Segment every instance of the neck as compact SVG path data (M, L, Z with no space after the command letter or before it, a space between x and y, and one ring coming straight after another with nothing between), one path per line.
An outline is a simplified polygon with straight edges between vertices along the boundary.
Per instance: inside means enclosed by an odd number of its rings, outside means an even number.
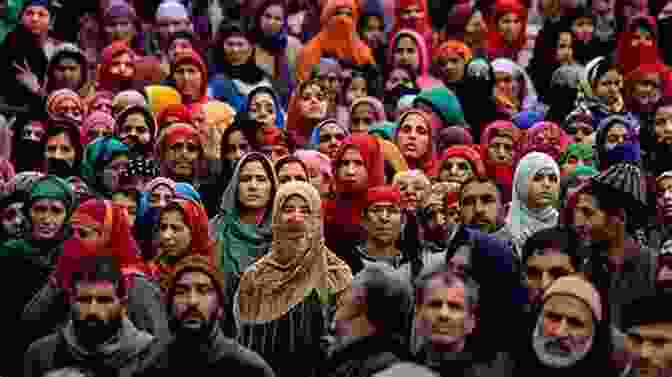
M374 257L393 257L399 255L400 251L395 247L394 242L389 243L383 242L371 238L367 240L367 254Z
M241 208L239 218L240 216L240 222L246 224L257 224L257 219L260 214L263 213L264 209L242 209Z
M464 351L466 341L464 339L460 339L455 342L449 343L432 343L430 350L433 355L438 356L444 354L452 354L462 352Z
M624 248L625 244L625 238L621 236L617 236L607 241L607 255L610 257L619 258L624 256L625 252Z

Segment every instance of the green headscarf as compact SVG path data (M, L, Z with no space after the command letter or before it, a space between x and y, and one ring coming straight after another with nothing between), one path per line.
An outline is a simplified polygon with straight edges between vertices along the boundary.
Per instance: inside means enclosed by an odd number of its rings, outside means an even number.
M66 211L66 223L69 219L77 205L77 202L75 194L70 185L65 180L53 175L48 175L40 179L33 184L29 192L26 207L28 208L36 201L42 199L51 199L63 201Z
M594 146L587 144L570 144L559 160L559 165L563 165L572 157L573 157L580 161L594 161ZM592 166L593 164L589 165Z
M88 144L85 149L82 164L82 177L87 184L97 195L109 197L111 195L105 187L100 178L100 173L107 164L114 158L120 155L129 154L129 148L117 138L110 136L106 136L97 139Z
M369 130L369 134L376 136L389 141L393 141L395 130L396 132L397 124L389 121L381 121L375 123L370 126Z

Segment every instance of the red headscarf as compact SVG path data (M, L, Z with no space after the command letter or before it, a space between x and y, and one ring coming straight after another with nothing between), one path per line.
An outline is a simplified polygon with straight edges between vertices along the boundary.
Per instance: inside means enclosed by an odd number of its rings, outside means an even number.
M97 81L96 90L107 90L116 93L122 90L131 88L121 88L119 85L119 80L117 76L113 75L110 71L113 59L124 54L129 54L133 63L137 62L138 58L132 49L128 46L126 42L118 41L111 44L103 49L102 54L102 62L99 67L97 73Z
M411 109L400 116L398 123L401 126L405 118L411 114L415 114L420 116L424 119L429 131L428 149L426 154L416 161L412 161L405 159L410 169L417 169L422 170L427 177L437 177L439 174L439 165L435 151L433 138L435 129L432 125L432 119L430 115L422 111L415 109ZM398 135L401 127L397 127L395 138L398 146Z
M161 127L167 118L171 117L178 118L177 122L182 123L191 123L191 118L190 113L187 107L183 104L170 104L158 115L157 120L159 127Z
M479 177L486 177L486 170L482 160L480 154L477 150L478 146L464 145L455 145L450 147L444 151L441 157L441 161L442 165L447 159L454 157L460 157L465 159L469 161L475 173Z
M481 143L480 147L483 161L484 161L488 177L495 180L500 186L502 190L502 202L508 202L511 198L514 170L515 164L518 158L520 150L519 150L521 138L520 130L510 121L499 120L491 123L484 129L480 139ZM503 164L490 161L488 147L493 138L497 136L504 136L510 134L513 142L513 158L511 164Z
M194 49L189 49L183 51L176 55L175 59L171 66L171 79L174 75L176 70L180 65L187 64L191 64L197 67L201 73L201 98L193 103L206 104L209 100L207 95L208 85L208 72L207 67L202 58ZM189 108L194 104L186 104L187 108Z
M617 49L617 60L622 69L623 74L626 75L634 70L639 66L645 64L654 64L662 62L657 44L657 24L655 18L648 16L639 16L634 18L626 30L619 37ZM649 43L640 42L637 46L633 45L635 35L640 27L647 29L650 33L653 40Z
M525 7L516 0L497 0L495 4L495 14L488 26L487 46L488 56L491 60L497 58L508 58L517 62L519 52L524 48L527 42L527 11ZM510 13L516 14L520 18L521 26L521 30L517 40L510 45L505 41L503 36L497 29L497 25L500 19Z
M394 36L402 29L409 29L416 32L424 38L427 48L431 51L433 44L433 33L431 24L431 20L427 4L427 0L396 0L395 20L390 35ZM402 11L413 6L418 6L418 13L422 13L422 16L418 18L410 20L410 22L406 22L402 21L401 16Z

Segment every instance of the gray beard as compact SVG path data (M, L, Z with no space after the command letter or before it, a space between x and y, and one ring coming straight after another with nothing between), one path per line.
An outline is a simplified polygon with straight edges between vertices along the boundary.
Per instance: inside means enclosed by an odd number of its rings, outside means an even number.
M543 318L540 316L532 336L532 342L534 351L537 357L542 364L548 367L555 368L567 368L573 366L578 362L584 359L590 350L592 349L593 339L590 340L588 345L581 351L568 351L561 349L558 344L561 338L553 336L547 336L543 335Z

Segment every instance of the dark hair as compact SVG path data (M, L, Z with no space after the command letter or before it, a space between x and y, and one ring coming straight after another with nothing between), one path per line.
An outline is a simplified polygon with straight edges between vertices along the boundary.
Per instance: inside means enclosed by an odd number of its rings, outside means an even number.
M522 249L522 258L523 264L526 264L529 258L534 255L537 251L551 248L569 256L572 266L578 271L580 268L582 259L578 251L581 247L578 236L572 228L567 226L557 226L538 231L530 236L526 241Z
M290 155L283 157L276 162L274 166L275 171L277 175L283 167L291 163L296 163L300 164L303 170L306 174L306 177L310 177L309 172L307 167L303 161L297 157L293 155Z
M455 273L444 263L435 263L424 268L420 273L414 282L415 290L415 301L417 306L423 304L427 296L430 283L435 279L441 279L446 285L451 286L457 281L462 282L465 288L465 303L474 314L478 309L480 300L479 295L480 286L477 282L467 275L461 276Z
M75 295L77 286L80 282L97 282L104 281L112 283L115 286L117 295L121 299L126 297L127 289L121 270L120 262L117 256L113 255L86 255L77 260L75 268L72 274L70 290Z
M257 161L260 162L266 173L271 184L271 190L268 207L272 207L277 190L277 184L274 167L266 157L262 154L258 152L252 152L243 156L236 168L239 169L239 175L242 170L246 164ZM237 193L240 182L239 180L233 183L237 185L236 190Z
M79 168L83 157L84 150L81 141L81 135L78 126L72 122L61 120L56 121L50 121L46 127L46 131L44 139L44 147L46 152L46 145L49 139L62 134L66 134L70 140L69 140L75 150L75 156L74 167Z

